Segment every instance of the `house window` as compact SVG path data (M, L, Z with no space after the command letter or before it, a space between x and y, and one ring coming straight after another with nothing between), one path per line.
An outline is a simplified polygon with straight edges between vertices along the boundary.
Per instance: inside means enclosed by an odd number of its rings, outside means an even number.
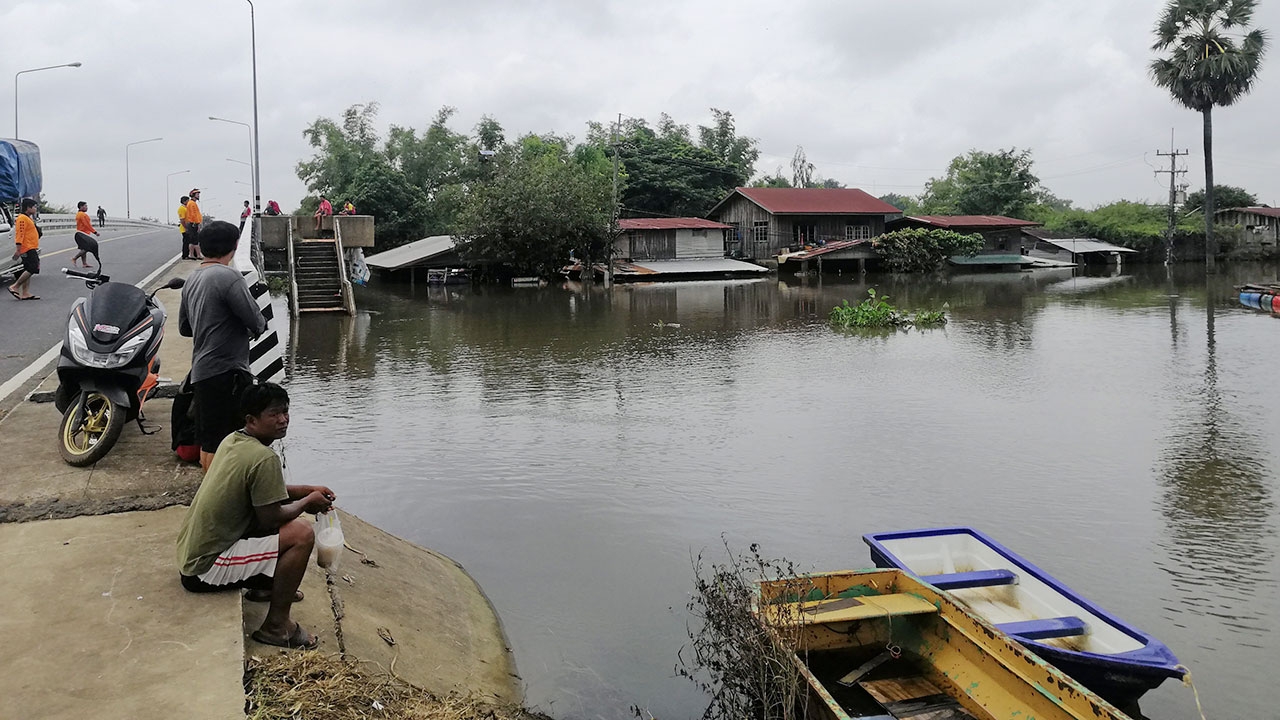
M845 230L845 238L848 240L870 239L872 237L870 225L846 225Z
M707 230L703 229L692 229L692 237L699 237L703 238L707 237Z
M768 221L762 222L753 222L753 240L758 244L768 245L769 225Z
M817 226L813 225L807 225L797 224L793 226L793 245L798 247L815 243L818 237Z

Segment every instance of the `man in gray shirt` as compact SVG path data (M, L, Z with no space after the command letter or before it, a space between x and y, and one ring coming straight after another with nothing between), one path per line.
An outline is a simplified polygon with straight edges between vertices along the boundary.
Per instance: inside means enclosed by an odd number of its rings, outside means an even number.
M219 445L226 436L243 426L245 420L238 412L240 394L252 381L249 365L249 343L266 329L266 321L253 298L240 272L231 267L239 235L235 226L223 221L213 221L198 232L199 247L205 261L188 278L182 292L179 316L179 331L181 335L195 338L189 379L193 388L196 441L201 445L201 466L206 472Z

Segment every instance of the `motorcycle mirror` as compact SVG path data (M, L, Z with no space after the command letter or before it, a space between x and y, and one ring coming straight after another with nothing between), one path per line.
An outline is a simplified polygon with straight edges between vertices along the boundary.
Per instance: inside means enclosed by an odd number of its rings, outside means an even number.
M174 289L172 290L181 289L185 284L185 280L182 278L176 277L171 279L163 286L168 289Z

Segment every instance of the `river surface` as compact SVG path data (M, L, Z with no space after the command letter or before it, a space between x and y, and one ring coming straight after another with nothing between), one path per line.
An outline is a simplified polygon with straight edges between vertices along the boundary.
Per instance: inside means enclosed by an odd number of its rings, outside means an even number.
M954 276L948 279L868 277L583 287L505 288L382 284L359 291L357 318L305 316L292 332L290 469L296 481L329 483L345 508L399 536L447 554L464 565L484 588L504 622L531 704L561 719L631 717L632 705L663 719L698 718L707 700L677 672L697 554L717 563L757 542L764 553L815 571L869 566L865 532L955 524L982 528L1110 611L1163 640L1189 666L1209 718L1280 717L1280 676L1280 320L1234 303L1230 286L1278 277L1274 266L1232 265L1207 284L1201 266L1179 268L1170 282L1160 266L1107 277L1058 271ZM941 330L862 334L835 332L824 321L840 300L859 301L871 285L908 310L947 308L951 323ZM1199 718L1191 690L1169 680L1143 699L1143 713L1158 720Z

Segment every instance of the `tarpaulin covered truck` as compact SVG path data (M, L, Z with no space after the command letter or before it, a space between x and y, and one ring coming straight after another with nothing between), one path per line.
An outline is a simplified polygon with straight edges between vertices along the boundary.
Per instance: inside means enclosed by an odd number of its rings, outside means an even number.
M6 276L18 262L11 260L12 240L9 234L13 226L16 203L24 197L35 197L42 191L42 177L39 148L32 142L14 139L0 139L0 236L5 239L4 248L0 249L0 277Z

